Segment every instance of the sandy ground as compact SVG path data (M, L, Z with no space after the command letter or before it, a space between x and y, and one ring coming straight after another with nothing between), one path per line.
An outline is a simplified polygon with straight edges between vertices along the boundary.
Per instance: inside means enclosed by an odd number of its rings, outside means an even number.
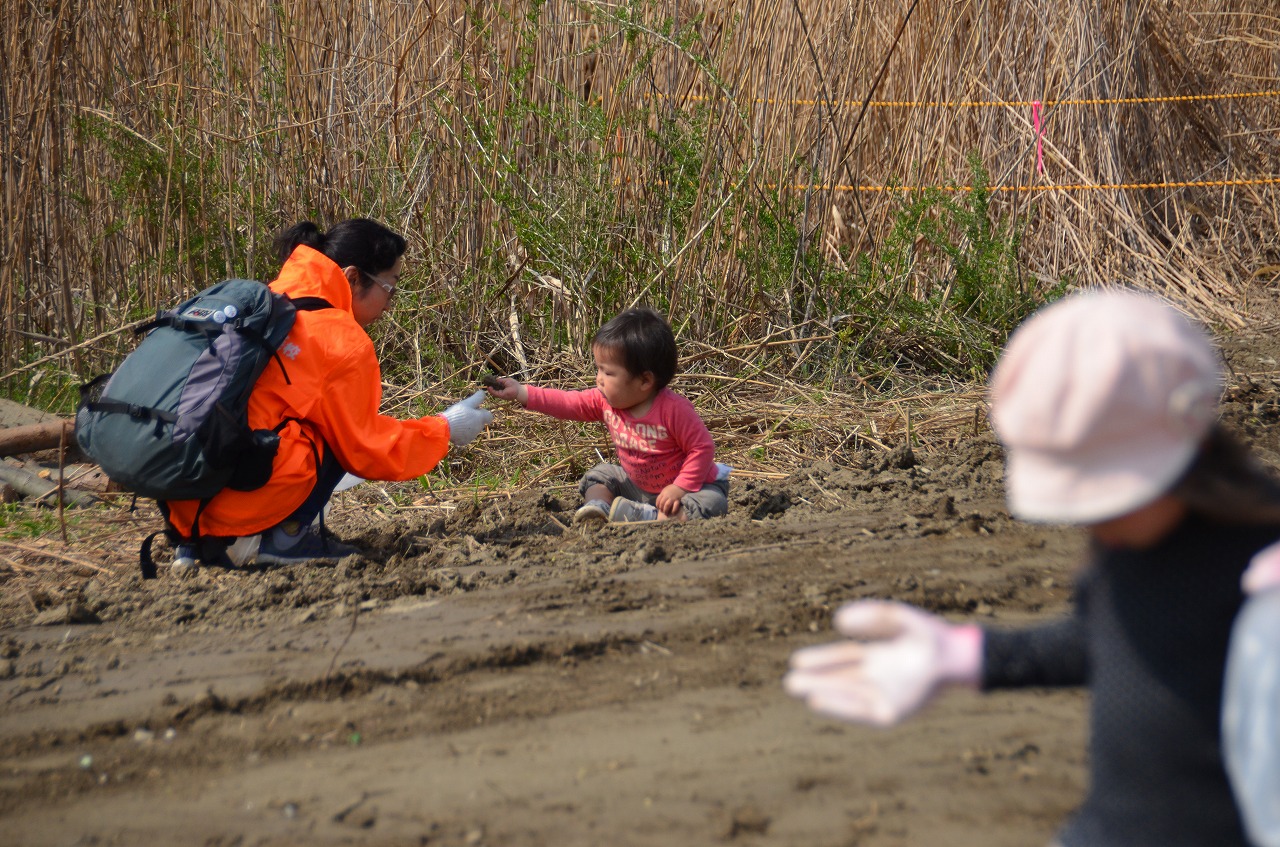
M84 579L71 598L5 591L0 609L0 841L16 845L809 845L819 847L1044 845L1085 790L1084 692L951 693L900 729L872 730L820 718L783 694L779 682L794 648L830 639L830 616L839 604L860 597L897 597L963 620L1010 626L1065 613L1082 540L1074 530L1014 523L1003 508L1001 452L988 435L978 434L934 455L863 453L801 468L784 481L734 480L729 517L700 523L578 529L569 524L575 501L533 491L497 501L383 516L360 504L358 488L342 496L330 519L337 535L377 552L336 564L235 572L206 569L185 577ZM1227 420L1275 463L1276 361L1255 345L1236 354Z

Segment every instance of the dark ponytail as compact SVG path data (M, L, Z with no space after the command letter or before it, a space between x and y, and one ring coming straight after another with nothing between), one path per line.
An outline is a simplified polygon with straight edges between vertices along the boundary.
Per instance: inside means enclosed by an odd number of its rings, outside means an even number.
M297 223L285 230L276 237L274 244L277 256L281 262L286 261L296 247L300 245L305 245L323 253L324 249L325 236L313 222L306 221Z
M1171 492L1196 512L1221 522L1240 525L1280 523L1280 483L1236 437L1229 433L1219 423L1210 433L1192 465Z
M354 266L366 274L376 275L394 266L407 248L407 243L403 237L377 222L362 218L353 218L335 224L326 232L322 232L314 223L307 221L297 223L285 230L275 240L274 245L281 262L285 261L300 244L311 247L331 259L341 268Z

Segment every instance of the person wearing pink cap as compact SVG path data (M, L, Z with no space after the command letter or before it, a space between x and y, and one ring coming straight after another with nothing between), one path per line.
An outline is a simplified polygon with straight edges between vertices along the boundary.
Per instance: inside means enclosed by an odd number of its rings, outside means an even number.
M1090 783L1086 798L1057 836L1062 847L1248 845L1242 810L1254 834L1253 807L1236 799L1224 764L1220 730L1224 672L1233 623L1243 602L1242 573L1280 537L1280 487L1218 423L1218 403L1224 383L1223 362L1207 333L1164 300L1131 290L1107 289L1074 294L1040 310L1014 333L991 377L991 422L1006 451L1006 492L1011 513L1023 520L1081 525L1090 534L1090 559L1077 580L1073 614L1064 620L1019 630L956 624L904 604L868 599L839 608L833 625L847 640L796 651L784 687L819 713L883 727L898 723L949 686L996 688L1087 685L1091 690Z

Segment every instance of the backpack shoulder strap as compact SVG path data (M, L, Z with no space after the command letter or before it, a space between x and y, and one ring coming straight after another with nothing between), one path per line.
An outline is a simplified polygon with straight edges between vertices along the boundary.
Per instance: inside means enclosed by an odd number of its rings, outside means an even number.
M313 296L294 298L290 298L286 295L280 295L285 297L296 311L316 311L334 308L332 304L324 298ZM279 366L286 383L292 384L278 350L272 350L272 356Z
M145 581L157 578L157 569L152 556L153 540L164 531L158 531L151 534L145 538L140 548L139 555L139 561L142 577Z
M306 311L314 311L335 308L330 302L320 297L301 297L299 298L291 298L291 301L297 310Z

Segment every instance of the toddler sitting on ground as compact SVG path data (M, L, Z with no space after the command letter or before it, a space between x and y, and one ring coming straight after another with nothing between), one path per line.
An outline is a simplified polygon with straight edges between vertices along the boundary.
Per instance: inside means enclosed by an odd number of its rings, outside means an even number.
M677 368L676 342L668 322L650 308L636 308L625 311L601 327L591 343L596 366L596 387L574 392L527 385L505 376L487 390L495 397L519 402L522 406L563 420L604 421L621 465L601 463L586 473L579 484L585 503L574 515L575 524L711 517L726 514L729 467L715 462L712 436L689 400L667 387Z

